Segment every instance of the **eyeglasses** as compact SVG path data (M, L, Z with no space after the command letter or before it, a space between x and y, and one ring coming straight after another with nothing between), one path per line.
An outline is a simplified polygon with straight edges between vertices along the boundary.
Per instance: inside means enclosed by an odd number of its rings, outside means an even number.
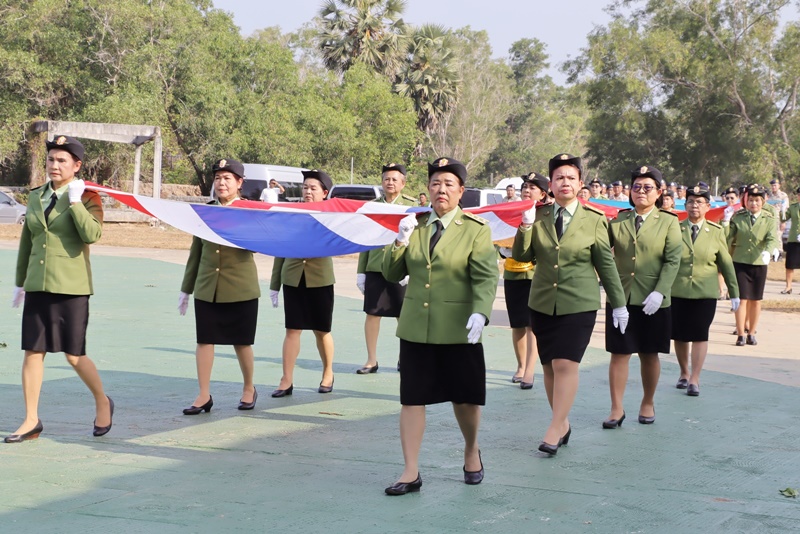
M726 195L725 200L737 200L737 197L735 196L727 196Z
M631 190L637 192L642 191L646 193L649 193L657 189L655 186L650 185L634 184L631 188Z
M709 204L705 201L697 200L693 199L689 199L685 201L685 205L696 205L701 206L707 204Z

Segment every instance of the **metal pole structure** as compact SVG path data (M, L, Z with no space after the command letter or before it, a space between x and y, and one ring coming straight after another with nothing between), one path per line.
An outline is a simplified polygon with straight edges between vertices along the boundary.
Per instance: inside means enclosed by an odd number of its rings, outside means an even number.
M350 182L351 186L353 184L354 164L354 159L355 158L351 157L351 171Z
M160 130L161 129L156 127L154 143L154 156L153 179L153 198L157 199L161 198L161 187L162 177L161 173L162 155L162 140Z
M716 176L715 179L715 196L719 195L718 194L719 188L719 176Z
M135 155L134 169L133 182L133 194L138 196L139 192L140 179L141 171L141 161L142 145L136 146Z

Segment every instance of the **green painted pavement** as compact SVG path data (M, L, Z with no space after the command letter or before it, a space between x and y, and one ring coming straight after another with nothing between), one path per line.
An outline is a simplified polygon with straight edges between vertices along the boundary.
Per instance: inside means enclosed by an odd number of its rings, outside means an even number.
M0 531L43 532L273 532L277 531L336 532L669 532L701 529L707 532L783 532L800 530L800 502L777 493L786 486L800 487L798 388L717 372L704 371L701 397L692 399L673 387L678 368L666 357L657 398L657 423L648 427L635 423L639 398L638 363L633 359L626 403L628 418L620 431L603 431L599 424L608 414L607 353L591 348L582 366L581 384L571 419L573 431L570 443L551 459L535 451L550 418L538 367L534 390L523 391L509 382L515 364L508 329L488 326L484 340L487 357L488 395L480 438L487 479L478 487L462 484L462 440L449 405L430 406L421 459L422 492L401 497L387 497L382 492L403 470L398 434L398 374L394 371L397 349L393 320L384 320L379 345L380 373L360 377L353 372L365 362L361 301L337 296L334 323L336 383L332 395L316 394L321 368L311 333L304 334L293 397L270 399L281 373L282 313L262 298L256 346L256 383L261 395L253 412L235 410L241 393L241 376L231 347L219 348L211 383L215 404L210 414L187 417L180 413L196 396L193 317L179 317L176 308L182 266L158 261L97 256L93 260L96 296L92 297L88 348L116 405L113 430L104 438L92 438L93 404L88 392L61 355L48 355L40 412L45 428L39 439L18 445L0 444ZM19 325L21 311L9 308L16 252L0 250L0 340L9 346L0 349L1 433L13 432L23 417L20 375Z

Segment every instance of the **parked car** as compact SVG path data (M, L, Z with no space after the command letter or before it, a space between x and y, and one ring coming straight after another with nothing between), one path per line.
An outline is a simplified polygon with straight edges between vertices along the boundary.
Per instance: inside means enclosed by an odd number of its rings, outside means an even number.
M383 194L382 186L377 185L355 184L335 184L329 192L328 198L341 198L357 200L374 200L380 198Z
M244 179L240 195L242 199L260 201L263 190L268 187L270 180L276 180L283 188L283 192L279 193L278 200L282 202L300 202L302 198L302 184L303 180L302 171L308 169L276 165L254 164L244 163ZM212 188L212 198L214 198L214 193Z
M461 208L481 207L501 203L506 194L505 190L469 188L465 188L464 194L462 195L461 204Z
M25 221L26 206L19 203L15 200L11 194L0 191L0 223L6 223L23 224Z

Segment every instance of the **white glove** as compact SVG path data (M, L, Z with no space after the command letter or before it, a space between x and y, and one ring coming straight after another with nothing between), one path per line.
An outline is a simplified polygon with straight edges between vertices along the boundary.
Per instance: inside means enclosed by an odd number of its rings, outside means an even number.
M21 287L14 287L12 301L12 308L18 308L24 300L25 294L25 290Z
M365 292L365 283L366 277L365 273L357 273L357 278L356 283L357 287L363 295Z
M84 180L80 179L75 179L68 184L68 194L70 203L75 203L80 202L83 193L85 189L85 184Z
M181 291L179 294L178 305L178 310L181 316L185 315L188 308L189 294Z
M772 257L774 262L776 262L778 261L780 257L780 253L779 249L775 248L772 253Z
M740 304L740 298L736 298L732 297L731 300L731 311L734 312L739 308Z
M724 222L729 222L733 215L735 211L735 209L733 206L729 206L725 208L723 218Z
M418 224L417 219L415 214L410 214L402 219L399 225L398 232L396 239L396 242L404 245L408 245L410 236L415 228Z
M279 295L279 291L275 290L270 290L270 300L271 298L273 308L277 308L279 305L279 301L278 297Z
M529 209L523 212L522 217L522 224L528 226L533 224L535 219L536 209L535 205Z
M619 329L621 334L625 333L629 319L629 313L626 307L622 307L618 308L613 308L612 313L613 326Z
M505 258L511 258L512 256L512 249L507 247L500 247L499 250L500 254Z
M800 242L800 233L799 231L796 239L797 242Z
M647 315L653 315L660 307L663 301L664 297L663 295L656 291L653 291L644 299L643 304L643 312Z
M409 281L409 275L406 275L403 279L399 281L399 285L403 287L407 285Z
M762 263L766 265L769 264L770 259L770 255L769 252L765 251L764 250L761 254L761 257Z
M466 327L469 331L467 339L470 344L476 344L480 339L484 327L486 323L486 318L483 314L477 313L473 313L469 318Z

